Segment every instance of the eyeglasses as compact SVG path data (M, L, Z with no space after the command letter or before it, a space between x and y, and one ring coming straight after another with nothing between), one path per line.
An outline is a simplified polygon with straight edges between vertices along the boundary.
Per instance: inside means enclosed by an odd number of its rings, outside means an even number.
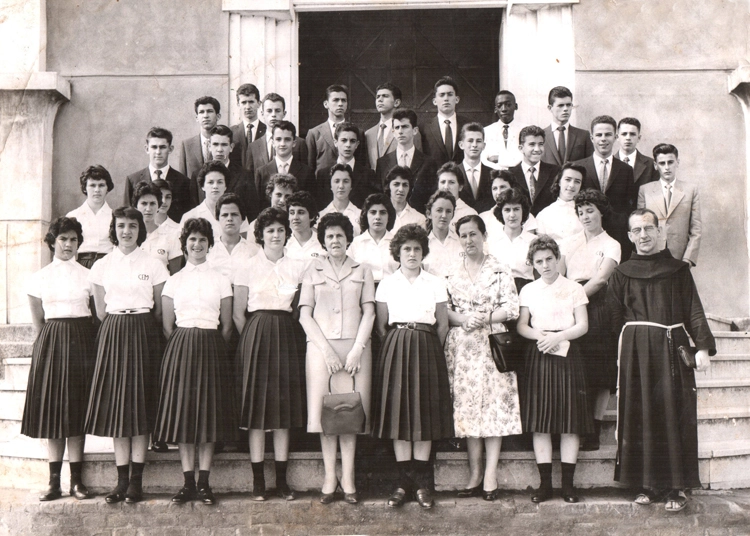
M638 227L634 228L631 228L629 232L635 235L639 235L643 231L644 231L648 234L655 232L657 228L656 226L650 225L651 226L646 226L642 228Z

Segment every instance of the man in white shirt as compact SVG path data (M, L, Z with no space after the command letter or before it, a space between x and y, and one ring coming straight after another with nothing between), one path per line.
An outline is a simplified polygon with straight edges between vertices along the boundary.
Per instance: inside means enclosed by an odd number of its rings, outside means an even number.
M255 242L254 237L251 237L251 241L245 240L240 234L241 227L246 218L241 199L235 193L227 193L220 197L216 204L216 212L222 234L214 237L214 245L208 253L207 260L210 265L218 270L233 283L238 268L258 252L259 247Z
M365 137L369 164L372 170L376 170L377 160L386 154L395 150L396 146L395 138L392 126L392 116L394 111L401 106L402 93L399 87L390 82L386 82L376 88L375 106L380 115L379 122L365 132ZM421 150L421 134L415 133L414 142L417 149Z
M522 157L517 143L520 126L513 124L515 112L519 109L514 94L507 90L502 90L495 96L495 111L498 121L484 128L486 146L481 155L481 161L485 166L495 169L507 169L520 163Z
M212 96L205 96L197 99L194 104L195 119L200 129L199 135L183 140L178 146L178 153L176 167L186 177L191 178L199 171L203 164L213 159L210 149L210 133L217 124L221 116L219 101ZM194 207L200 203L199 197L193 197L190 204ZM191 195L198 195L197 191L191 191Z
M631 117L625 117L618 122L618 133L619 151L615 155L616 158L631 166L633 169L635 188L637 190L645 184L655 181L659 179L659 174L654 164L654 160L637 150L637 145L641 138L641 123L637 118Z
M261 138L266 134L266 124L260 121L258 113L261 103L259 90L254 84L243 84L236 90L236 97L241 116L241 121L231 127L235 144L231 157L232 161L240 164L243 168L247 169L248 149L252 142Z

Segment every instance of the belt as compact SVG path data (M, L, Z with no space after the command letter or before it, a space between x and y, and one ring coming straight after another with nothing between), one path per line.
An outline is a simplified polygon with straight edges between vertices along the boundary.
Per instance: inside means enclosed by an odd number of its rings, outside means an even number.
M391 329L405 329L421 331L435 333L435 326L431 324L414 322L408 322L406 323L397 323L391 324Z
M129 315L149 313L151 309L145 308L137 308L135 309L127 309L109 312L108 314L123 315Z
M107 253L89 252L83 252L85 253L80 253L78 254L78 258L79 260L83 260L100 259L107 255L105 254Z

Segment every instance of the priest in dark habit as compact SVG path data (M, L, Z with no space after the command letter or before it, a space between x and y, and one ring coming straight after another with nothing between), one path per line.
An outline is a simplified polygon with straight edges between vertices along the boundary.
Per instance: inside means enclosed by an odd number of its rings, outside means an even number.
M612 315L612 325L620 334L618 392L617 453L615 480L639 491L634 502L644 505L665 501L666 510L672 512L681 510L688 504L684 489L700 487L698 464L697 414L697 400L694 370L686 365L677 353L680 346L689 346L688 332L698 350L695 357L697 371L706 370L710 364L710 355L716 355L716 344L707 322L688 264L672 257L668 249L658 250L659 230L657 215L646 209L638 209L631 214L628 223L628 237L635 244L636 254L616 268L609 281L607 299Z

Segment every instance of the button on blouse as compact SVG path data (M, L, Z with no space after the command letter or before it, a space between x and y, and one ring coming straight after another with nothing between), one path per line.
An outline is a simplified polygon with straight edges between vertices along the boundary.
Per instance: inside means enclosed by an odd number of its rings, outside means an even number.
M89 270L81 265L74 259L65 262L55 257L51 263L30 276L26 285L28 295L42 300L45 319L90 317L91 313L89 303L94 290L89 280Z
M210 266L208 262L196 265L189 262L179 272L169 278L165 284L162 294L173 299L177 326L184 328L216 329L220 322L220 303L223 298L232 297L232 289L228 278Z
M283 257L276 262L272 262L267 258L262 248L248 263L244 268L240 269L235 279L235 286L248 286L248 312L259 310L280 310L292 312L291 306L294 296L308 262Z
M448 299L445 279L439 277L422 270L413 283L409 282L400 269L382 280L376 292L376 301L388 304L389 324L414 322L430 324L435 324L436 320L435 313L437 303L445 303Z

